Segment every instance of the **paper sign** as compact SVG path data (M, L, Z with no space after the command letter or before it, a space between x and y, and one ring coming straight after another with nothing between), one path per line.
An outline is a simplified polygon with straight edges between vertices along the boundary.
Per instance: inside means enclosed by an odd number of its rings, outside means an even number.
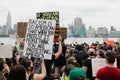
M92 75L95 77L98 70L101 68L106 66L105 59L103 58L99 58L101 59L92 59ZM117 67L117 62L115 60L114 66Z
M28 57L28 56L32 57L31 56L35 58L41 58L39 57L43 55L45 59L51 59L52 51L53 42L54 36L55 26L54 28L55 24L55 20L46 20L34 19L36 20L30 19L28 24L27 31L25 39L24 54L24 55Z
M3 58L12 58L12 45L0 45L0 57Z

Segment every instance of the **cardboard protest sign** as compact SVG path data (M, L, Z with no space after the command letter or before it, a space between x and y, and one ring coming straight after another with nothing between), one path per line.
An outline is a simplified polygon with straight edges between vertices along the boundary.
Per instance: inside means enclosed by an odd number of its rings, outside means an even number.
M59 24L59 12L57 11L53 11L55 12L42 12L36 13L36 18L39 19L54 20L56 20L56 24Z
M12 45L0 45L0 57L3 58L12 58Z
M17 34L19 37L20 38L25 38L27 26L27 22L18 22L17 25Z
M114 46L114 41L112 40L108 40L105 42L109 45Z
M60 34L62 37L62 38L66 39L67 37L67 28L63 27L61 27L60 30Z
M55 24L55 20L46 20L34 19L36 20L30 19L28 25L25 39L24 54L24 55L28 57L29 56L31 56L37 58L41 58L39 57L43 55L45 59L51 59L52 51L53 41L54 37L54 33L55 27L54 28Z
M95 59L92 59L92 73L93 77L95 77L98 70L101 68L106 66L105 59L103 58L99 58ZM117 67L117 62L115 60L114 66Z

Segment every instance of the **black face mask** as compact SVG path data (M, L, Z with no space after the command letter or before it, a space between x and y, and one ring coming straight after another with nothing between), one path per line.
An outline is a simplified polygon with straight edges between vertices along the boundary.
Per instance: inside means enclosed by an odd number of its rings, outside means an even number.
M33 70L33 67L29 67L29 69L32 73Z

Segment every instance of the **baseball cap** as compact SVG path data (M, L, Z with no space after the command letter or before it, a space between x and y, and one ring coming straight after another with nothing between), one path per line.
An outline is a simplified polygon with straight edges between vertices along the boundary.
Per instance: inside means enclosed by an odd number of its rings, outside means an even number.
M95 50L91 48L88 50L88 55L94 56L95 54Z
M105 55L105 57L115 58L115 54L113 52L107 51Z
M77 68L73 68L70 72L69 74L70 80L77 80L77 78L81 76L81 77L86 78L86 71L85 73L84 69L76 67Z

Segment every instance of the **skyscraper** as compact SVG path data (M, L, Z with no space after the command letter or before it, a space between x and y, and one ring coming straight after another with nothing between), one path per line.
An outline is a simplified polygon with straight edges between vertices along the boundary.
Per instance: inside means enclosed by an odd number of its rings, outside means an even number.
M9 11L7 16L6 27L6 34L8 35L11 28L11 18L10 11Z
M82 21L82 18L78 17L74 19L74 26L73 30L75 38L76 37L86 37L86 32L85 25Z

